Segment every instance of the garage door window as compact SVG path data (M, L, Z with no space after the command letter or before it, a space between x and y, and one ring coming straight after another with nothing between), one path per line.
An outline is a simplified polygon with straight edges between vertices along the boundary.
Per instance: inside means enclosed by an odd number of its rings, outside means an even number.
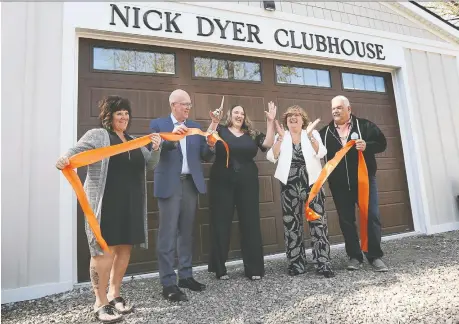
M222 79L231 80L246 81L261 82L261 67L260 63L255 62L241 61L221 59L201 57L193 57L193 75L199 78Z
M93 50L93 70L112 71L158 74L164 74L175 75L175 55L168 53L150 52L133 50L117 49L94 47Z
M292 66L282 65L276 65L276 80L278 84L291 84L308 86L325 87L331 87L330 75L329 71L316 69L296 67Z
M342 73L342 80L344 89L357 90L364 91L379 92L383 93L386 92L384 81L384 78L379 76L366 75L349 73Z

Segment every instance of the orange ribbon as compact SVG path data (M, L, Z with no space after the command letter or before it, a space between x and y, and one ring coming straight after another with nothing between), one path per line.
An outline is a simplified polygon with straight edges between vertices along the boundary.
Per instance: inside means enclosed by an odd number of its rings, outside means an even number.
M358 201L360 217L360 229L361 247L364 252L368 252L368 216L369 194L369 188L368 173L366 163L362 151L358 151ZM308 221L313 221L318 219L321 217L311 209L309 205L319 192L326 180L349 150L355 145L355 140L351 140L340 150L336 153L334 157L326 163L317 180L312 187L307 201L305 204L305 216Z
M89 225L99 245L104 251L109 252L108 245L102 236L100 226L89 202L80 179L74 169L91 164L95 163L104 159L127 151L136 149L145 146L151 142L151 137L148 135L124 143L111 146L94 149L79 153L70 158L70 164L61 171L69 182L76 194L77 198L86 217ZM221 141L225 147L227 154L227 168L229 159L229 149L227 143L220 138L217 133L208 133L196 128L190 128L186 133L181 135L167 132L162 133L158 133L162 139L170 141L178 141L182 139L186 136L195 135L205 136L211 144Z

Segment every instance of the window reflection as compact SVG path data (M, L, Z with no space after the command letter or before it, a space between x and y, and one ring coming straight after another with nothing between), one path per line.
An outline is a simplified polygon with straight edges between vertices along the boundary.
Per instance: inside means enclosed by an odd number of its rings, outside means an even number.
M354 89L359 90L365 90L364 77L363 75L353 74Z
M359 90L363 91L380 92L386 92L384 78L379 76L365 75L349 73L342 73L343 89Z
M306 68L295 67L291 66L280 65L276 65L276 77L277 83L284 84L291 84L311 86L327 87L331 87L330 76L329 71Z
M261 67L259 63L210 58L196 57L194 59L194 76L198 77L220 79L251 81L261 81Z
M323 87L331 87L330 76L329 72L324 70L317 70L317 85Z
M364 77L364 86L365 90L370 91L376 91L375 82L375 77L366 75Z
M385 86L384 79L381 77L375 77L376 91L381 92L385 92L386 90L385 91Z
M97 70L122 71L129 72L149 73L168 74L175 74L175 54L138 51L133 50L115 49L101 48L95 47L93 50L93 68Z

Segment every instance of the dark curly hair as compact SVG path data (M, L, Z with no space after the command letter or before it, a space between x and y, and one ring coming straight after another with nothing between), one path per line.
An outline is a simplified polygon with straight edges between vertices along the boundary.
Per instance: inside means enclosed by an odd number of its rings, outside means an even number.
M112 124L113 118L113 114L118 111L124 110L128 112L130 117L129 119L128 128L129 128L131 121L132 115L131 104L128 99L113 95L105 97L98 103L100 111L99 117L102 127L108 130L113 131Z

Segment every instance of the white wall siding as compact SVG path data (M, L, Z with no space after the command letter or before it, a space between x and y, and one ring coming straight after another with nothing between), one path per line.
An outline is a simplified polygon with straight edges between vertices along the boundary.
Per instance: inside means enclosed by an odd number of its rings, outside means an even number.
M459 77L456 57L406 49L407 69L415 115L412 126L417 128L417 133L420 134L419 143L422 154L422 165L428 202L428 216L431 228L439 225L459 222L459 211L455 199L459 192L459 109L456 96L459 92Z
M2 233L1 237L2 247L2 289L17 287L27 282L27 258L22 257L27 253L27 230L28 226L27 221L29 198L28 179L27 175L30 163L30 158L28 153L30 146L27 135L28 131L25 126L27 113L24 112L25 72L26 53L25 49L27 29L27 4L2 3L2 111L2 147L2 205ZM14 29L7 27L17 25Z
M2 102L2 183L3 187L2 198L2 302L17 289L51 283L58 283L60 279L59 230L59 174L53 165L59 154L60 122L60 113L62 27L63 3L7 3L2 3L2 73L4 90Z

